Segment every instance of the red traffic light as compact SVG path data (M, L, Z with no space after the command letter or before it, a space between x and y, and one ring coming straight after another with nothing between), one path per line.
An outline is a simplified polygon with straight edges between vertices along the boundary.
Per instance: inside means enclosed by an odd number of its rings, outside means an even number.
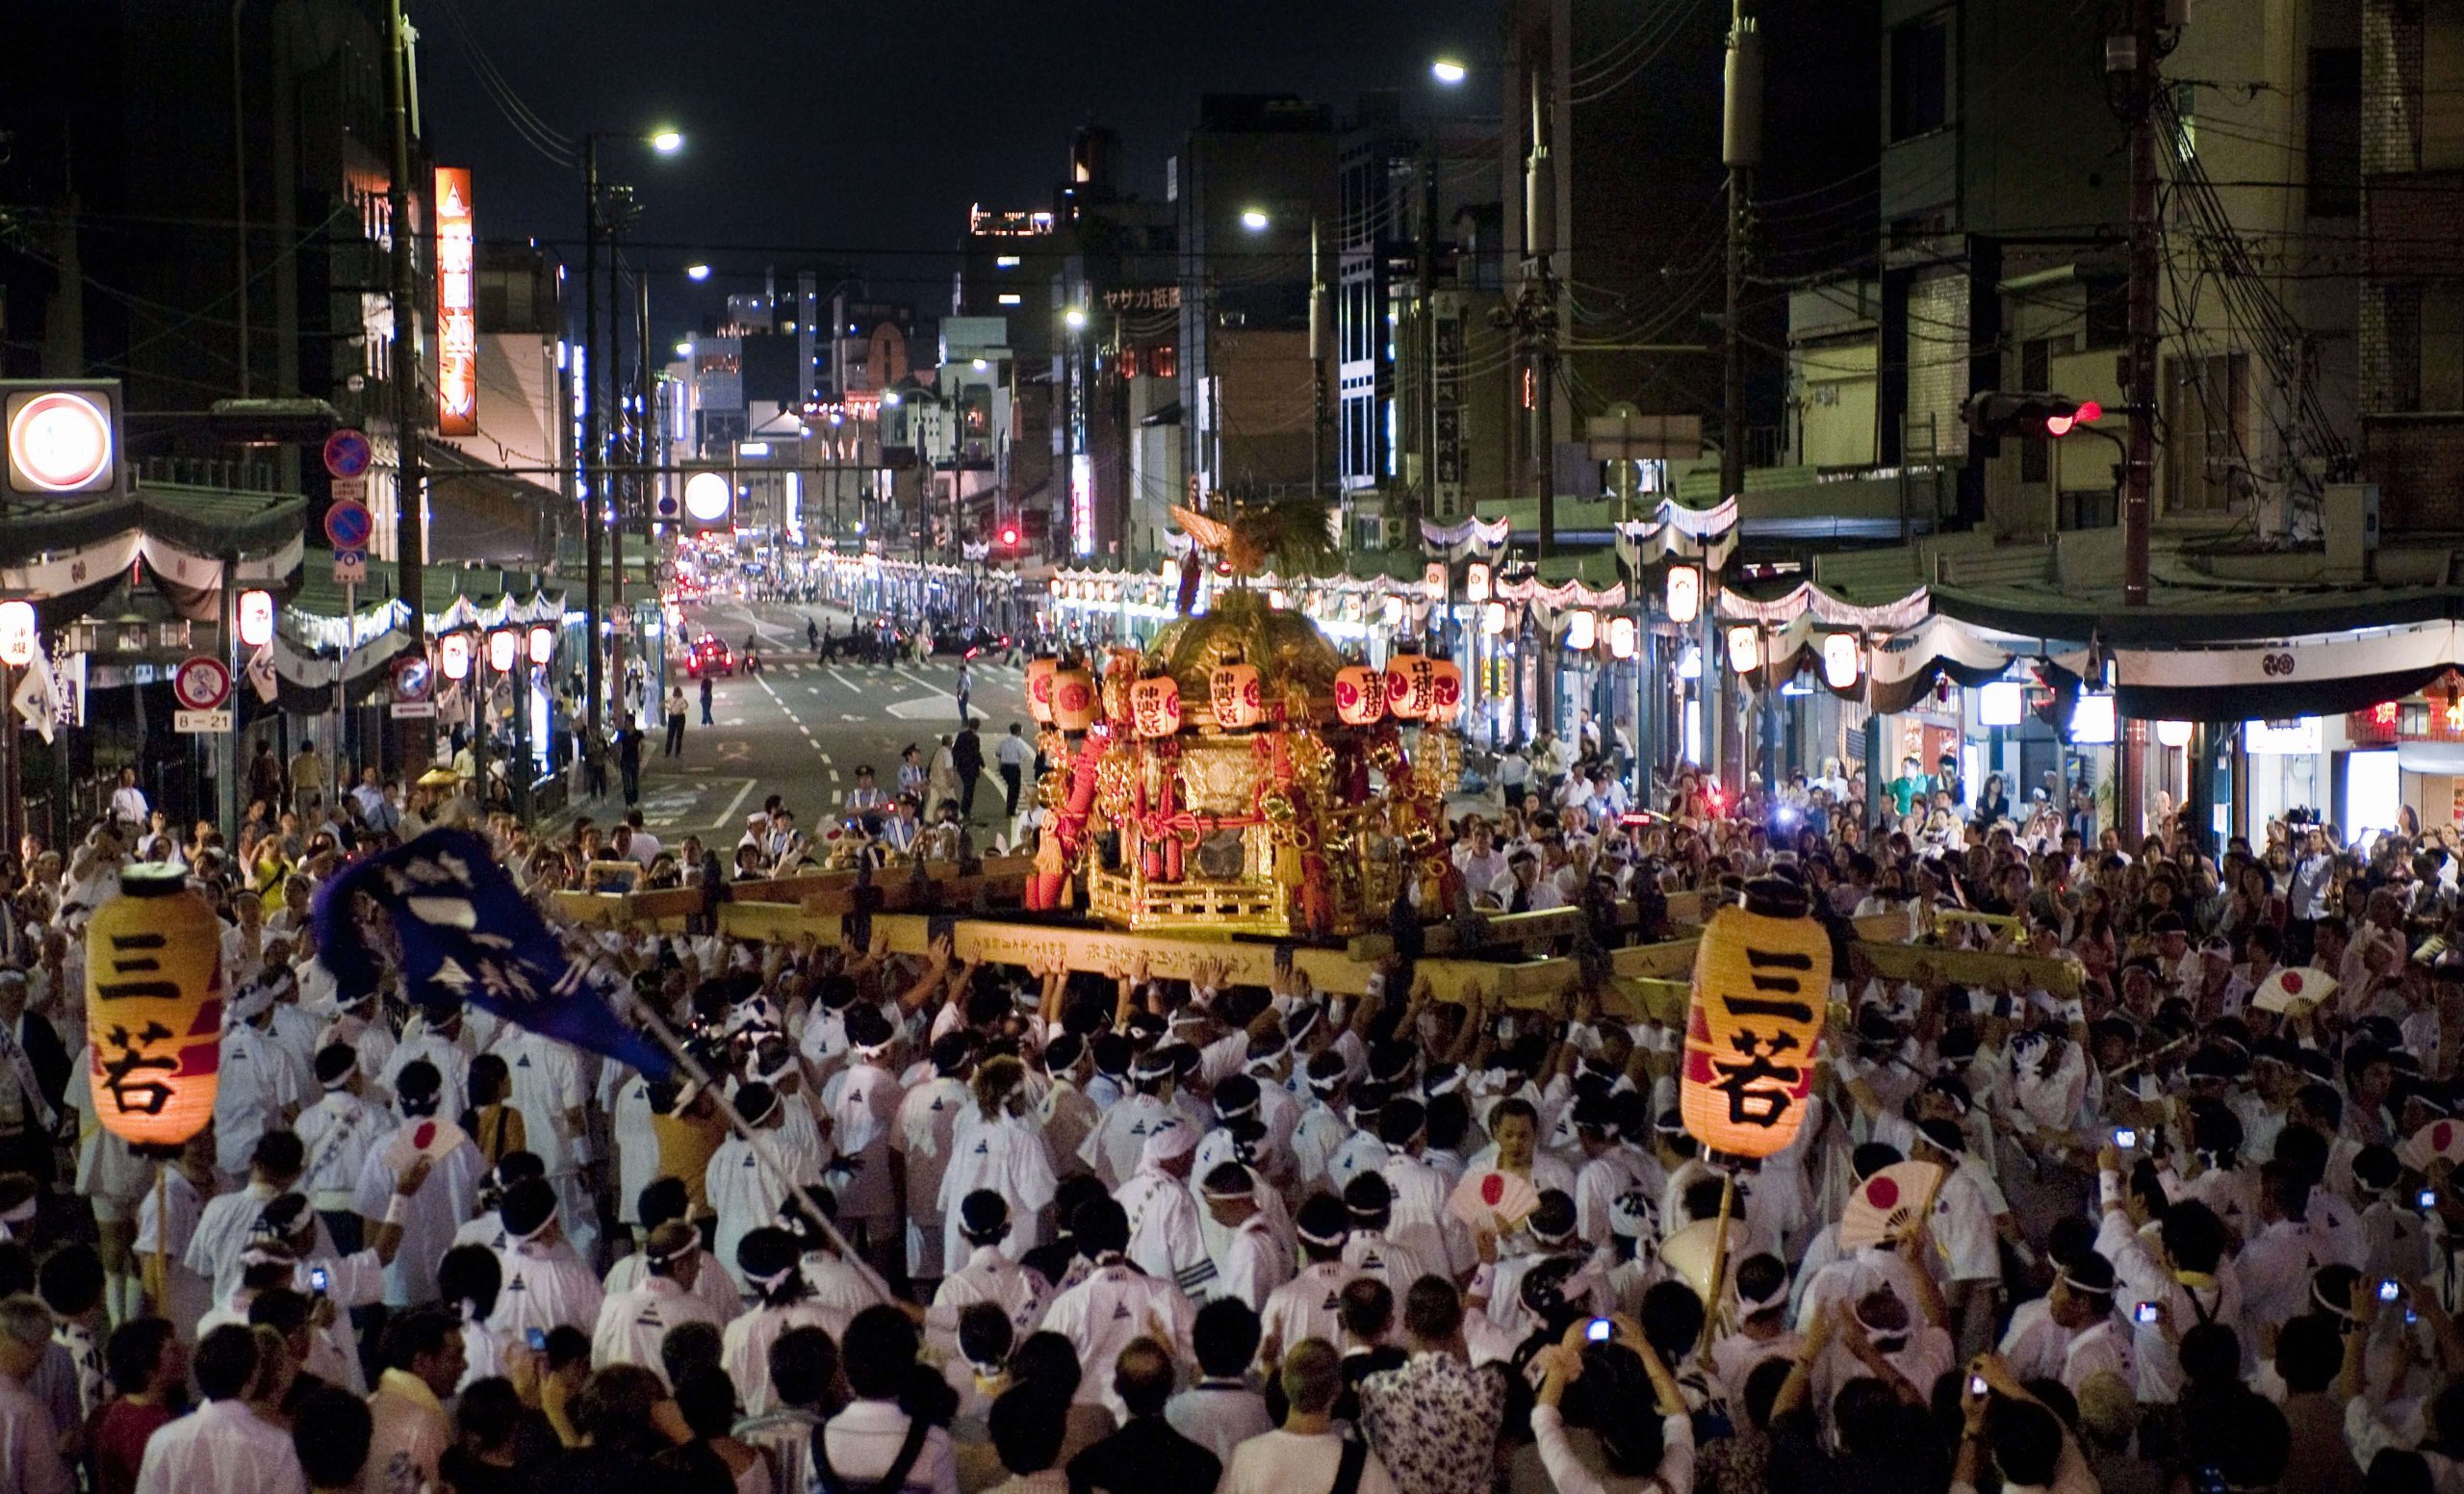
M1014 548L1019 543L1019 532L1015 527L1005 527L999 532L999 543L1006 548Z
M2052 413L2045 417L2045 430L2048 435L2057 438L2064 436L2080 425L2092 425L2100 418L2103 412L2099 403L2092 400L2080 401L2075 410L2069 414Z

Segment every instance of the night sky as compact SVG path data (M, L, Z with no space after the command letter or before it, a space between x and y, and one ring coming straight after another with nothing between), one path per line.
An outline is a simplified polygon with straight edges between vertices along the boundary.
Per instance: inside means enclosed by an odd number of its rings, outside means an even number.
M759 290L762 268L850 263L867 272L874 292L945 310L954 249L969 203L1041 209L1065 172L1069 133L1083 123L1105 123L1123 138L1122 190L1160 200L1164 167L1207 92L1295 92L1331 106L1340 124L1362 90L1399 89L1407 113L1494 114L1499 0L1253 0L1203 5L1178 0L1057 0L859 5L704 0L502 3L499 0L407 0L423 39L426 126L440 163L471 167L482 238L540 237L578 261L579 176L529 148L482 87L467 39L541 120L563 135L676 125L689 136L681 155L661 159L625 141L602 145L603 176L637 185L645 210L635 235L654 272L707 260L717 272L698 289L678 273L653 279L654 316L662 339L714 315L728 290ZM1426 64L1442 54L1471 63L1474 75L1454 90L1431 82Z

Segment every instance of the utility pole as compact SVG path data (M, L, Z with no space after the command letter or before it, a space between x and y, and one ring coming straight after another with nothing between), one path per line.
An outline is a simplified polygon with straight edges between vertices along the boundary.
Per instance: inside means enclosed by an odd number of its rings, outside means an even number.
M398 457L397 553L398 596L407 609L404 626L414 657L424 655L424 482L421 442L422 402L409 143L408 108L410 60L402 0L389 0L392 161L388 196L393 304L392 380L395 387ZM403 731L401 760L406 775L412 775L427 761L426 736L418 728Z
M1741 312L1749 257L1753 177L1761 161L1762 45L1757 21L1743 13L1742 0L1732 0L1732 24L1725 52L1723 162L1727 171L1726 279L1722 337L1724 377L1721 496L1723 502L1742 494L1746 469L1745 380ZM1737 684L1733 671L1718 666L1712 642L1717 633L1711 589L1707 585L1704 605L1705 641L1702 647L1705 753L1715 773L1733 789L1742 789L1744 753L1731 763L1726 748Z
M1553 472L1553 391L1557 348L1557 310L1553 260L1556 219L1555 183L1550 141L1553 131L1549 70L1545 65L1530 72L1529 144L1525 163L1526 245L1522 283L1512 305L1495 314L1500 323L1514 332L1521 351L1528 413L1527 441L1536 487L1536 554L1542 563L1555 555ZM1556 662L1553 644L1544 631L1538 641L1534 712L1542 731L1553 731Z
M2128 32L2107 38L2107 72L2119 86L2130 134L2127 339L2120 380L2126 392L2128 429L2120 519L2123 546L2123 605L2143 608L2149 601L2149 540L2159 333L2160 262L2156 99L2162 87L2159 33L2165 0L2130 0ZM2116 820L2127 840L2141 833L2148 734L2143 720L2119 720L2117 735Z
M586 729L590 740L603 743L604 683L603 659L601 608L603 546L605 507L599 486L603 477L602 455L602 412L598 390L601 361L597 346L599 197L598 139L595 134L584 137L585 222L583 363L581 388L584 406L582 448L577 458L584 513L585 583L584 587Z
M640 538L648 594L660 622L662 645L657 669L660 700L664 700L665 642L663 608L657 606L661 594L656 581L657 557L653 542L652 515L655 512L656 467L664 464L666 455L658 440L658 423L652 399L654 385L648 273L637 269L635 318L637 361L635 385L636 458L639 468L633 482L633 499L641 526ZM646 683L654 673L651 662L646 657L643 662Z
M635 472L609 485L609 503L612 510L608 523L609 621L613 624L609 666L613 689L621 693L617 718L620 731L629 717L637 716L640 701L630 689L625 671L626 647L629 639L629 612L624 598L624 499L639 477ZM611 232L608 258L609 311L606 343L606 381L616 418L609 436L620 451L620 459L640 463L640 455L631 452L631 428L624 399L625 379L621 371L623 354L620 265L614 236Z

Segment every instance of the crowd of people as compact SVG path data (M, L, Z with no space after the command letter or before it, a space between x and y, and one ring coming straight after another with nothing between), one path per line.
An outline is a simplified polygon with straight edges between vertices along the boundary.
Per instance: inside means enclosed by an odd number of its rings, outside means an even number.
M1578 754L1535 757L1453 825L1446 876L1415 891L1431 916L1579 909L1568 954L1665 935L1671 896L1790 882L1835 936L1833 1014L1794 1141L1758 1163L1706 1155L1680 1120L1681 1026L1644 1015L1596 960L1553 1005L1442 999L1408 963L1381 966L1358 995L1322 992L1288 960L1267 983L970 964L946 935L915 957L875 940L740 941L705 915L668 934L554 925L567 958L633 1022L682 1033L699 1069L647 1073L457 1002L408 1006L396 974L346 990L320 957L319 889L431 823L432 804L294 790L253 811L238 841L99 822L66 858L31 842L9 863L0 943L0 1487L36 1493L616 1490L1362 1494L1741 1494L1745 1491L2464 1490L2464 1292L2453 1266L2464 990L2454 863L2441 845L2303 823L2213 855L2174 822L2128 847L1928 781L1922 820L1871 815L1845 780L1726 796L1692 775L1639 810ZM95 1123L80 934L136 860L177 861L224 921L225 1022L214 1123L160 1168ZM664 848L638 821L550 837L500 818L481 828L539 910L613 860L727 884L716 846ZM1953 946L2019 955L1980 983L1878 974L1856 921L1913 912L1903 927L1957 926ZM1905 1161L1940 1170L1932 1204L1848 1245L1838 1224L1860 1182ZM780 803L747 825L735 870L803 865L808 833ZM1462 1179L1496 1172L1530 1185L1531 1207L1511 1222L1455 1206ZM1726 1206L1728 1250L1712 1278L1662 1248Z

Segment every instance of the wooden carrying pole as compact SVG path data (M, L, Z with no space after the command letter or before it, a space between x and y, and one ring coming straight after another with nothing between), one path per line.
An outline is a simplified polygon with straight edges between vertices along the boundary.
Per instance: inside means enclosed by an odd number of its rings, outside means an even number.
M1736 1190L1734 1167L1720 1167L1723 1190L1716 1221L1708 1290L1705 1303L1705 1325L1699 1349L1700 1363L1707 1367L1711 1362L1714 1337L1713 1327L1719 1316L1721 1299L1726 1288L1728 1239ZM1707 1164L1720 1166L1707 1154Z

